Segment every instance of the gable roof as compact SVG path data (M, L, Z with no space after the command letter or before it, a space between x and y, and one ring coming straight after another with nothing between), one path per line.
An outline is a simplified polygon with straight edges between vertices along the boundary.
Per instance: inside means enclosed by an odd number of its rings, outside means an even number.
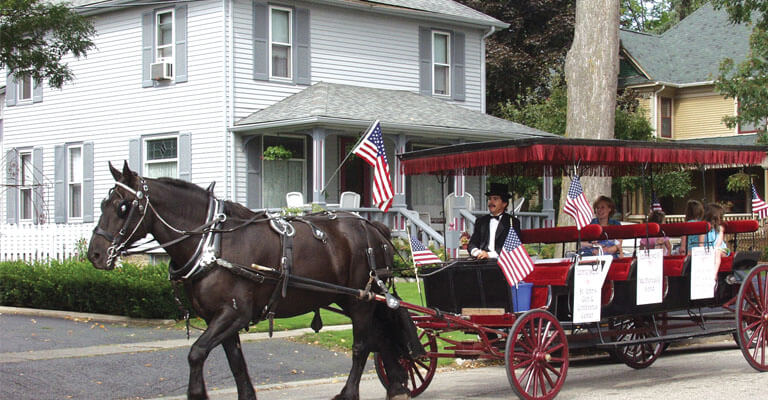
M418 16L430 19L474 25L491 26L498 28L508 28L508 24L452 0L304 0L311 3L326 4L350 8L364 9L388 14ZM80 11L89 14L103 12L117 8L161 3L164 1L134 0L70 0L71 4ZM172 4L176 1L167 1Z
M319 82L262 110L255 112L235 123L234 131L289 128L294 129L320 125L351 129L365 128L374 120L380 120L384 129L400 131L405 133L444 138L459 137L475 139L547 137L559 136L430 97L407 91L371 88L340 84Z
M635 65L648 75L646 82L659 82L675 84L684 84L699 83L711 81L716 77L720 63L725 58L731 58L736 62L743 60L749 54L749 39L752 29L745 24L730 24L726 10L715 10L710 4L706 4L662 34L657 35L624 30L620 31L621 46ZM645 81L634 76L623 83L624 87Z

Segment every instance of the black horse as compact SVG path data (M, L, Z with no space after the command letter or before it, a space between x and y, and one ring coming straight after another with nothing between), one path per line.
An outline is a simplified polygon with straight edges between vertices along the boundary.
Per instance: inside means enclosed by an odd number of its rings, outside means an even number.
M358 399L360 378L370 352L380 352L391 384L387 391L387 398L408 398L405 371L397 360L408 356L407 350L414 340L418 343L414 326L403 309L393 310L381 301L365 301L353 296L284 285L280 279L253 279L268 274L249 268L233 270L232 265L248 266L255 265L274 267L273 275L277 275L284 258L286 237L277 231L293 230L291 276L307 278L367 292L366 287L383 292L376 284L371 285L372 263L381 268L392 265L393 249L388 245L389 229L380 224L375 224L351 214L328 214L301 218L288 226L279 224L270 227L270 217L262 213L255 213L236 203L215 201L211 192L184 181L166 178L154 179L140 177L125 164L122 173L109 164L116 185L101 203L101 216L90 242L88 258L97 269L113 269L118 255L132 243L150 233L163 245L171 259L171 268L184 266L181 277L188 297L196 313L207 322L208 327L192 346L188 356L190 371L187 396L191 399L207 399L202 367L210 351L220 343L223 347L236 382L239 399L255 399L256 395L248 374L238 335L250 322L264 319L271 310L276 318L296 316L336 303L353 323L353 364L345 386L335 399ZM218 258L229 263L230 269L213 260L197 262L193 258L206 259L203 241L206 236L198 233L211 230L217 232Z

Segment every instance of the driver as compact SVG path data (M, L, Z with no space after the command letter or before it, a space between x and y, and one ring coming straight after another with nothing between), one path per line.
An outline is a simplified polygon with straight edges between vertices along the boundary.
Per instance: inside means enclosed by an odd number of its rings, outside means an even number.
M505 212L511 196L509 193L505 184L497 183L491 183L490 190L484 194L488 197L487 204L490 214L481 217L477 219L474 225L474 231L468 243L468 250L470 255L478 259L497 258L509 231L510 226L513 226L519 236L520 230L520 221L516 218Z

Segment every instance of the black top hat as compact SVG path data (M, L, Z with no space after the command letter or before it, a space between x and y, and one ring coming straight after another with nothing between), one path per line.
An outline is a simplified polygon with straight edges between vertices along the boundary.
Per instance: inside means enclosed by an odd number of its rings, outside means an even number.
M511 198L511 194L508 191L506 184L498 183L491 183L489 191L485 193L486 196L490 196L494 195L501 196L502 200L507 201Z

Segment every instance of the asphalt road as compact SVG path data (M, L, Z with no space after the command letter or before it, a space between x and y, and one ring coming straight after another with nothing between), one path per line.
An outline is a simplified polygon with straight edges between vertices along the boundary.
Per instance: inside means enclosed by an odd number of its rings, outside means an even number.
M184 331L163 326L134 326L121 323L103 323L85 319L64 319L35 316L0 314L0 399L24 400L69 399L139 399L183 395L186 391L188 375L187 353L194 338L188 341ZM347 375L352 360L344 354L277 338L262 340L265 335L243 335L243 348L254 385L262 385ZM205 377L208 389L213 390L235 386L222 348L218 347L211 352L205 366Z
M162 326L139 326L120 323L103 323L85 319L65 319L3 313L0 307L0 399L146 399L151 398L184 399L188 374L186 357L190 343L183 331ZM609 362L606 357L572 358L566 382L557 399L744 399L768 399L768 373L760 374L748 366L732 339L726 336L714 342L670 349L648 369L638 370ZM267 341L262 333L242 335L243 345L252 379L261 400L296 399L330 399L342 389L351 361L348 356L277 337L280 333ZM433 382L418 399L506 399L514 397L502 365L481 368L438 371ZM211 354L205 368L206 383L212 400L237 399L234 384L222 350L218 347ZM361 400L384 399L385 393L375 374L368 372L361 384Z

